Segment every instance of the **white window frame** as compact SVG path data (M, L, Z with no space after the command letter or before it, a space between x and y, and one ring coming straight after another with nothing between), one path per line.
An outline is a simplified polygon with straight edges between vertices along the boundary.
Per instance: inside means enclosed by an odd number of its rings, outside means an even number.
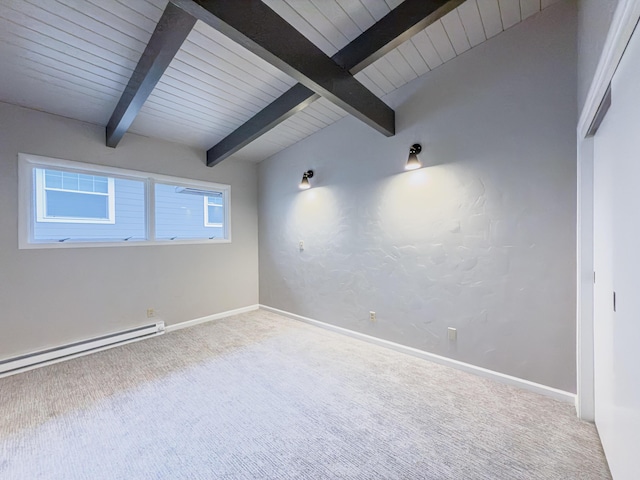
M204 196L204 226L207 227L214 227L218 228L223 226L223 223L219 223L211 222L209 220L209 206L211 206L209 202L209 196ZM222 207L224 208L224 200L223 203ZM214 204L213 204L213 206L219 206ZM210 197L213 198L215 197Z
M18 220L19 231L18 245L20 249L65 248L166 245L231 243L231 189L230 185L145 172L34 155L18 153L18 181L19 185ZM34 240L33 235L36 216L37 188L34 169L59 169L84 174L136 180L145 182L145 222L146 240L107 240L103 241L87 240L69 240L63 242L55 239L49 240ZM155 203L154 192L156 183L176 185L192 188L221 192L223 197L224 213L224 236L213 238L164 240L155 238ZM65 218L60 220L67 223L74 223ZM97 223L93 218L90 223Z
M44 168L37 168L35 171L36 217L38 222L67 223L102 224L115 224L115 198L114 177L108 177L108 182L107 193L89 192L65 189L63 188L47 188L44 176ZM59 217L49 216L47 213L46 190L53 191L70 192L80 194L106 196L108 197L108 217L104 219L95 218L69 217ZM70 170L63 170L67 172Z

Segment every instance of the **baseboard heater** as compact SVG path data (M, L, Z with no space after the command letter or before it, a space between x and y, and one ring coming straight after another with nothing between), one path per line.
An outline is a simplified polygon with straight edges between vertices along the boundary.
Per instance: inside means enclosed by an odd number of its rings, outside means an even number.
M69 344L3 360L0 360L0 377L6 376L69 359L121 345L165 333L165 323L161 321L154 324L143 326Z

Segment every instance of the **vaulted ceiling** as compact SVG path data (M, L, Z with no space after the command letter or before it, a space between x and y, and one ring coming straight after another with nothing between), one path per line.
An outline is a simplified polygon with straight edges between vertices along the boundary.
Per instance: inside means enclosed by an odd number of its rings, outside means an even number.
M168 4L169 0L1 0L0 12L0 100L100 125L106 126L123 94ZM262 115L300 80L295 73L278 68L203 21L194 19L195 25L185 27L186 39L178 43L167 62L168 66L141 105L127 131L207 149L227 147L228 139L244 132L247 122ZM368 55L369 61L354 68L346 62L355 79L376 97L383 99L385 95L544 9L557 0L462 0L445 3L444 10L429 20L429 27L410 31L411 37L389 46L381 57ZM358 56L354 41L369 30L369 39L378 34L371 27L383 25L382 20L397 27L397 18L390 22L390 12L401 5L403 0L263 0L269 14L274 12L328 57L348 53ZM314 97L260 131L238 150L225 150L231 157L260 161L348 115L332 95ZM250 0L227 2L250 15ZM298 48L293 40L290 49Z

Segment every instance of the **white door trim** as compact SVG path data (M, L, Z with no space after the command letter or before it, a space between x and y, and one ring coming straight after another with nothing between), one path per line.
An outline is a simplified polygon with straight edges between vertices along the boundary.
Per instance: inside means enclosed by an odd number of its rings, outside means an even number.
M596 71L586 98L578 124L578 139L584 139L595 116L601 102L604 97L609 84L615 72L626 47L640 18L640 0L619 0Z
M594 392L593 293L593 138L587 138L587 134L637 24L640 19L640 0L620 0L616 9L600 59L578 122L577 133L577 293L577 386L576 407L578 416L583 420L594 421L595 417Z

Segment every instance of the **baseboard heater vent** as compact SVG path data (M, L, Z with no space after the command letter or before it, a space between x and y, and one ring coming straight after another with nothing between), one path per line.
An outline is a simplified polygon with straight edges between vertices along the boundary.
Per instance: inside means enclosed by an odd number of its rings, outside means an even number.
M36 352L3 360L0 360L0 377L11 375L24 371L103 350L149 337L159 335L165 332L164 322L160 322L115 333Z

